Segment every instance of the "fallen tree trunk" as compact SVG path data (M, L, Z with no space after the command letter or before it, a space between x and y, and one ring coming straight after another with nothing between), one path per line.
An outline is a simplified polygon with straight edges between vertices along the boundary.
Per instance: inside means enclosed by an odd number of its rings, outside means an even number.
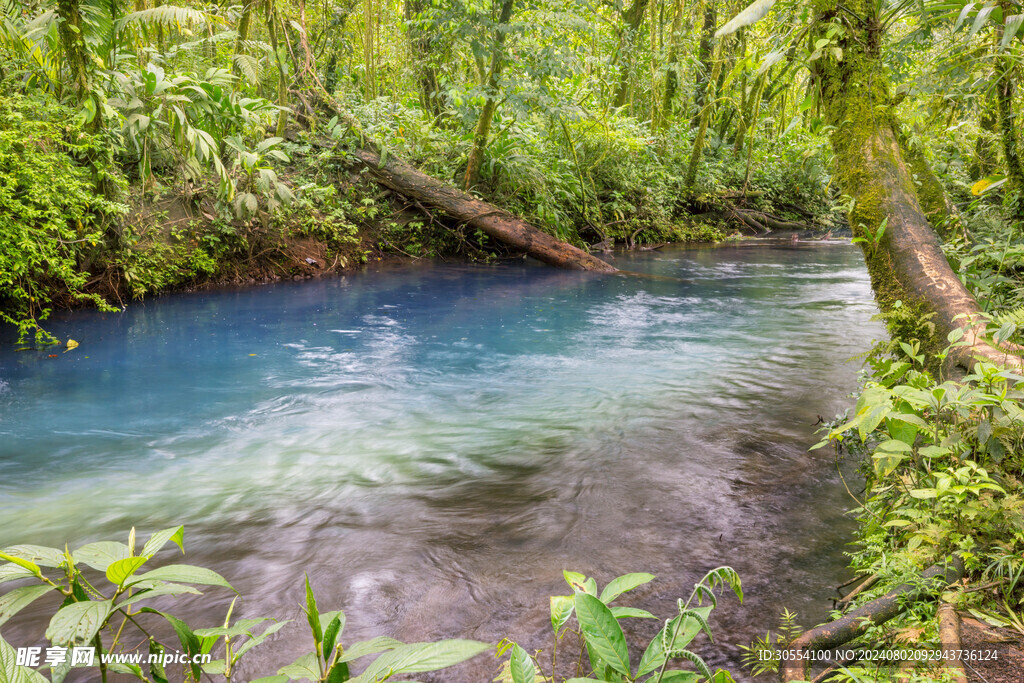
M956 554L950 563L937 564L924 571L917 580L905 583L882 596L852 611L841 618L805 632L793 641L782 654L783 659L780 668L782 682L806 681L811 660L807 653L833 649L850 641L866 632L870 627L886 622L906 610L914 602L930 595L932 588L940 585L944 587L962 578L964 571L963 560Z
M966 671L962 659L962 644L960 634L959 618L953 605L943 602L938 609L939 633L944 655L943 659L951 679L951 683L967 683Z
M620 272L614 266L574 246L548 235L516 216L496 206L478 199L420 171L390 154L383 165L376 144L363 133L357 121L345 112L321 85L313 94L319 107L334 114L358 135L362 144L353 154L368 170L376 181L405 197L440 210L455 219L480 230L490 237L514 249L519 250L546 264L562 268L607 273Z
M565 268L608 273L619 272L614 266L576 247L561 241L539 230L520 218L491 204L478 199L419 171L408 164L392 156L382 165L379 155L364 147L353 153L367 168L377 181L403 196L440 210L453 218L480 230L494 239L550 265Z
M853 0L840 7L837 0L816 0L820 27L832 21L844 24L847 30L841 43L846 55L842 61L821 60L815 70L821 84L827 122L836 128L832 135L839 186L854 201L849 221L854 234L860 237L877 302L884 312L893 314L888 321L895 336L920 339L933 354L946 347L949 333L962 329L965 345L953 350L949 360L970 369L978 359L1022 369L1024 365L1014 345L994 346L984 339L984 324L976 324L981 309L950 267L922 207L897 135L898 124L893 117L887 76L881 57L883 24L875 0Z
M741 216L750 216L759 223L773 230L821 230L821 228L810 224L790 221L756 210L735 208L732 210Z

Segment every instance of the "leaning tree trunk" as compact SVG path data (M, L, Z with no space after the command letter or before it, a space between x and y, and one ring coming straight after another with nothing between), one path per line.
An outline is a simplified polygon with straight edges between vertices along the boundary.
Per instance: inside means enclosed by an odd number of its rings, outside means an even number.
M361 145L354 154L367 169L376 181L405 197L442 211L455 219L480 230L490 237L549 265L570 269L607 273L618 273L619 269L576 247L561 241L537 229L527 222L496 206L476 198L424 173L391 155L382 165L378 146L362 132L359 123L342 109L337 101L323 89L317 89L311 95L319 108L335 114L359 136Z
M949 196L920 148L914 145L901 130L898 136L903 157L914 179L919 203L934 230L944 239L948 239L962 227L960 212Z
M425 174L392 156L382 166L380 156L371 150L364 148L353 153L368 169L377 181L407 198L441 210L452 217L515 249L520 250L547 264L565 268L609 273L616 272L616 268L592 255L542 232L525 221L491 204L478 199Z
M956 363L969 367L976 358L1022 367L1021 359L982 340L983 326L965 329L969 318L979 315L978 305L950 267L921 206L910 169L903 155L890 105L889 81L881 60L882 26L874 0L847 0L840 11L838 0L815 0L820 25L841 21L847 28L842 44L844 55L842 62L829 58L816 61L816 75L820 79L827 122L837 128L832 136L840 189L855 200L850 216L850 225L862 243L876 299L884 312L891 313L890 323L900 335L918 337L935 351L946 347L948 333L963 328L968 346L954 350Z

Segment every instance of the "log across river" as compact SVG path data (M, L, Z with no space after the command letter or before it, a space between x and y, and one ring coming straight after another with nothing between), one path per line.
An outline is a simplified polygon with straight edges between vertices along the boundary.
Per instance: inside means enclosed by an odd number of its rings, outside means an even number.
M217 569L242 592L241 615L299 618L302 574L308 572L322 608L345 608L348 640L377 633L412 640L460 636L496 641L510 635L531 649L548 647L547 597L565 590L560 570L575 569L606 580L624 572L649 571L659 577L630 603L664 617L706 569L732 563L744 579L747 604L724 598L712 624L717 645L700 645L709 662L739 670L737 648L773 625L783 606L797 611L804 626L820 622L843 572L851 524L841 513L851 506L827 449L807 453L819 414L828 418L847 407L860 363L846 362L882 335L860 251L847 243L754 242L616 256L615 266L667 278L610 277L519 262L493 266L405 264L333 279L163 297L132 305L124 314L71 313L52 321L55 334L81 342L69 353L0 351L0 541L59 544L123 538L132 524L143 534L178 523L186 524L186 560ZM272 673L305 647L308 634L296 623L247 663L243 678ZM180 604L199 627L221 620L231 596L211 591ZM8 641L37 643L45 627L42 610L34 607L3 628ZM496 660L482 657L440 681L484 681L492 678ZM658 626L651 621L636 628L648 638Z

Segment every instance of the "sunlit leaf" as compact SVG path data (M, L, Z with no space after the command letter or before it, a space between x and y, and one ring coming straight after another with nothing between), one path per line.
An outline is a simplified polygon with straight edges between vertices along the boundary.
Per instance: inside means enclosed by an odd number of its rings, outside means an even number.
M720 37L733 33L741 28L754 24L765 16L778 0L757 0L716 31L715 36Z

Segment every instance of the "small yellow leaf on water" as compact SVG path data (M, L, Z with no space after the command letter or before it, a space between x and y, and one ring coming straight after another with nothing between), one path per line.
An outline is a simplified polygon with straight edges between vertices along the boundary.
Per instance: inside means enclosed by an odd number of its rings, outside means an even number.
M69 339L66 344L67 351L68 350L72 350L78 347L80 343L72 339Z
M249 357L256 356L258 355L254 353L251 353L247 355L251 356Z

